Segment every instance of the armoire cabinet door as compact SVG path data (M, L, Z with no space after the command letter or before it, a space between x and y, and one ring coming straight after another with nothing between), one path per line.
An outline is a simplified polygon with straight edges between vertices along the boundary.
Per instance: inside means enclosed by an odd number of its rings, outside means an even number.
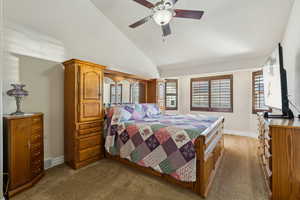
M84 66L80 66L80 84L79 91L80 89L79 96L79 121L82 122L86 121L102 119L102 88L103 72L102 70L95 67Z
M14 134L10 136L11 143L10 150L11 157L10 166L11 174L10 178L10 182L12 189L24 184L30 181L31 180L30 163L30 146L31 122L31 118L26 118L22 119L12 120L10 125L11 133L13 133Z

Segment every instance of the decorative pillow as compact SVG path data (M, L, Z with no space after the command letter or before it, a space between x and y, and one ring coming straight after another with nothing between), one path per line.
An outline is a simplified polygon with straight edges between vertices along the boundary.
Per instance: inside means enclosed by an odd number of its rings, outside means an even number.
M143 104L144 109L146 116L147 117L151 118L156 117L161 114L159 108L156 104Z
M146 115L143 109L143 108L142 104L136 104L132 105L134 106L134 111L133 111L131 119L134 120L139 120L143 119Z
M120 121L126 121L130 120L131 116L132 118L132 113L131 113L124 108L120 108L121 112L120 110Z

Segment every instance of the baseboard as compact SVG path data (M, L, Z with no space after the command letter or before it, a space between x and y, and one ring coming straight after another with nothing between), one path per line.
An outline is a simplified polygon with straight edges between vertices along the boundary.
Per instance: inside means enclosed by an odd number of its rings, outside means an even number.
M44 168L47 169L51 168L64 163L64 156L58 156L60 157L51 158L44 160Z
M253 138L257 139L258 138L258 134L255 132L248 131L244 131L230 130L224 129L224 134L233 135L244 136Z

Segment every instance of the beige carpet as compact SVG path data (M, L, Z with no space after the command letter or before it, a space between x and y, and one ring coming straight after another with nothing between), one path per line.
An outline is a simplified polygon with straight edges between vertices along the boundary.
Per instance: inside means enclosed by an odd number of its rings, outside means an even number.
M16 196L11 200L108 200L200 200L202 198L190 191L168 183L158 178L144 174L133 169L127 167L117 162L105 159L88 167L75 171L64 165L53 168L47 171L45 177L34 187ZM225 136L225 143L226 152L219 171L218 172L207 200L267 200L267 195L259 166L256 153L257 145L257 140L248 138L235 136Z

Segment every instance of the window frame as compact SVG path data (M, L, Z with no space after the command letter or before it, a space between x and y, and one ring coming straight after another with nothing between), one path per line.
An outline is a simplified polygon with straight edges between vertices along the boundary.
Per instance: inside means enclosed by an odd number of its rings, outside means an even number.
M110 84L110 104L122 104L123 98L123 85L121 84ZM116 91L118 90L117 88L119 87L119 85L121 89L120 92L121 92L120 97L120 101L121 101L120 103L114 102L116 103L112 103L112 96L113 96L112 92L112 88L115 87L115 92ZM117 94L115 94L115 100L117 100ZM116 85L117 87L116 89Z
M178 110L178 79L165 79L165 96L164 94L165 102L165 110ZM175 82L176 84L176 94L167 93L167 83L169 82ZM167 107L167 96L175 96L176 98L176 107Z
M232 73L227 75L209 76L205 77L195 78L191 78L190 81L190 111L196 111L215 112L224 112L233 113L233 77ZM221 80L223 79L229 79L230 81L230 99L231 103L230 104L230 108L212 108L211 105L211 81L216 80ZM202 107L193 107L193 103L192 105L193 99L193 94L192 96L193 90L192 85L194 81L208 81L208 104L210 106L201 108Z
M272 112L272 109L271 108L267 109L256 109L255 106L255 76L259 75L263 75L263 70L260 70L252 72L252 114L256 114L260 112Z

